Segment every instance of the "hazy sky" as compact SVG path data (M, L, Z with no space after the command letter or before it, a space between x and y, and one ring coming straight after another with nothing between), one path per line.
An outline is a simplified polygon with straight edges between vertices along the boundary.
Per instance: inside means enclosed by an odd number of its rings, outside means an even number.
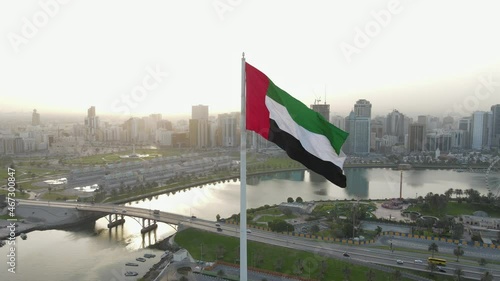
M203 1L51 0L21 1L0 1L0 31L2 35L0 46L0 112L21 111L30 112L35 108L42 114L49 111L86 113L90 106L96 106L97 114L112 113L137 116L158 113L165 115L190 114L192 105L203 104L209 106L210 114L240 110L241 68L241 55L244 51L247 61L268 75L277 85L309 106L318 98L331 104L332 114L347 115L357 100L363 98L371 101L373 114L386 114L395 109L408 115L429 114L440 116L446 113L465 116L475 110L489 110L491 105L500 103L500 1L485 1L385 1L207 0Z

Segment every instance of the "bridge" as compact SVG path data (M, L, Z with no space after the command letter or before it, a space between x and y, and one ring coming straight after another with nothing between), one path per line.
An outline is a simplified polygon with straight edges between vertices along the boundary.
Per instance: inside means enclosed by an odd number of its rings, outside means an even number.
M19 204L23 206L38 207L60 208L68 210L73 210L77 212L91 212L100 214L108 220L108 228L110 228L125 223L124 216L129 216L138 222L142 227L141 233L145 233L156 228L157 226L157 222L162 222L171 225L178 225L182 222L191 219L191 217L181 215L172 213L147 209L111 204L97 204L74 202L48 201L26 200L18 200Z

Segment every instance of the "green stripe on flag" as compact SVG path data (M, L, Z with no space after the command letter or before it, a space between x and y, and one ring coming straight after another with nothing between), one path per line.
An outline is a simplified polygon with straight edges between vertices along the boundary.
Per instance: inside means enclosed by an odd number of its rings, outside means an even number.
M346 132L338 128L329 122L319 113L309 108L304 104L287 93L274 84L271 80L269 80L270 84L267 90L267 96L286 108L289 114L296 123L307 130L311 132L323 135L327 138L338 155L340 155L340 150L346 139L349 134Z

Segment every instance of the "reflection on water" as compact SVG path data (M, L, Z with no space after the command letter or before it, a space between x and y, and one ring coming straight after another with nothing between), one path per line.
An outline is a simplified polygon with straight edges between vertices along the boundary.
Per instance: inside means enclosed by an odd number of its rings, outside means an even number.
M347 180L347 186L345 190L348 196L359 198L368 198L369 192L369 184L368 177L366 169L354 168L346 169L345 173Z
M72 280L79 281L102 280L122 280L126 262L130 262L147 252L154 251L144 248L175 233L176 226L160 223L155 231L144 235L140 233L142 220L125 216L126 224L107 230L108 219L102 218L95 222L70 231L53 230L47 231L37 231L29 233L27 240L18 240L17 256L19 260L18 271L12 280ZM375 199L399 197L401 175L400 171L388 169L372 169L350 168L346 171L348 187L343 189L306 171L298 171L250 177L246 195L248 208L279 204L286 201L288 197L301 197L306 201L316 200ZM216 216L227 217L240 212L240 182L231 180L192 188L148 198L129 203L127 205L151 210L155 209L215 221ZM410 170L403 172L402 184L403 197L424 196L429 192L443 193L450 188L463 190L474 188L482 194L488 193L485 174L464 172L460 173L449 170ZM500 176L498 172L492 172L489 176L490 187L497 188L500 183ZM136 269L142 276L155 261L150 259ZM1 247L0 252L4 257L7 253L7 247Z

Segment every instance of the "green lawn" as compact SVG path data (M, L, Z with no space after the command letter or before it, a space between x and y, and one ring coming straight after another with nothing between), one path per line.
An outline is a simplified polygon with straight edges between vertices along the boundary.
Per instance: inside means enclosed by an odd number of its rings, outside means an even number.
M447 203L446 211L440 211L448 215L456 216L463 215L472 215L476 211L482 211L487 212L489 216L494 217L500 217L500 208L490 204L471 204L464 201L460 203L453 201ZM412 206L407 210L411 211L415 211L419 212L423 215L427 215L438 216L439 214L431 211L423 212L420 205L415 205L417 206Z
M350 280L366 280L366 275L369 270L368 268L351 264L347 261L323 257L314 253L289 249L251 241L248 241L247 247L248 251L248 266L274 271L306 278L317 279L323 263L326 265L326 272L323 280L344 280L343 269L347 267L351 270ZM217 251L224 252L222 260L227 262L234 263L239 257L239 239L234 237L229 237L209 232L189 228L177 233L175 237L175 242L181 247L187 249L196 260L215 261ZM389 273L374 270L375 274L375 280L387 280ZM298 260L302 261L304 269L301 274L297 270ZM283 265L281 270L276 270L276 262L281 260Z

